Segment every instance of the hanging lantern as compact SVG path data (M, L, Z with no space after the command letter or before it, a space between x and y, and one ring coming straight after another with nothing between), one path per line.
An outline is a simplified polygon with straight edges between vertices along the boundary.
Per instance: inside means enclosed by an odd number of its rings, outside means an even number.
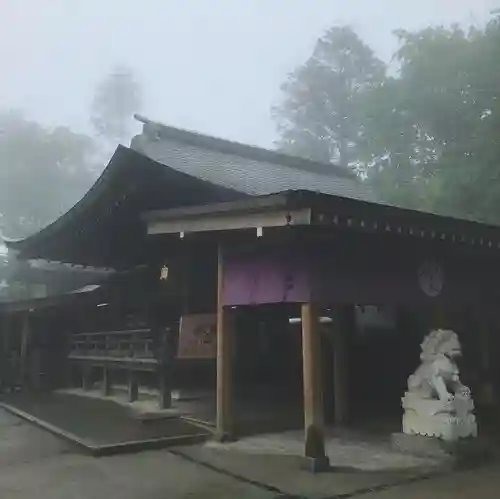
M160 272L160 280L167 281L168 279L169 268L167 265L163 265Z

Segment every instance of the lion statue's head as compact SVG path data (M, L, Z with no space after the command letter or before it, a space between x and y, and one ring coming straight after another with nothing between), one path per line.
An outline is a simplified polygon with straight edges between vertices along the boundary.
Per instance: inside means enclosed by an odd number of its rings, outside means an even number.
M430 332L425 338L421 345L422 352L420 356L422 361L427 362L434 360L439 355L444 354L448 357L453 358L457 357L461 355L461 345L457 334L451 330L438 329Z

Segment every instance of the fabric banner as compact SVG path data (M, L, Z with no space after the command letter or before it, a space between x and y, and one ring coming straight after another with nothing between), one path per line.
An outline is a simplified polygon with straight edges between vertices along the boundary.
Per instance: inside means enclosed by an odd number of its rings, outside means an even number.
M216 358L216 314L195 314L182 316L180 326L178 353L178 358L183 359L212 359Z

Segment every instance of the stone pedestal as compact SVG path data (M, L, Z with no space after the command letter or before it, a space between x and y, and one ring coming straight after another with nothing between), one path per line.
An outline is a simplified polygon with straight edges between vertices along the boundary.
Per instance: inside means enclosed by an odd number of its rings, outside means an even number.
M436 399L429 399L423 398L418 394L407 392L402 400L402 406L404 410L403 421L403 433L410 435L418 435L426 437L434 437L448 442L452 442L462 438L477 437L477 425L475 415L473 414L474 404L472 398L457 395L451 400L446 402Z

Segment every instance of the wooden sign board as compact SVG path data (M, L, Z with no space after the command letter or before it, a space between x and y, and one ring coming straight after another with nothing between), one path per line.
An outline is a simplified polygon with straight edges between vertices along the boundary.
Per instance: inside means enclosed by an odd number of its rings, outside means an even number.
M216 314L193 314L191 315L185 315L181 317L179 338L178 355L179 359L216 359Z

